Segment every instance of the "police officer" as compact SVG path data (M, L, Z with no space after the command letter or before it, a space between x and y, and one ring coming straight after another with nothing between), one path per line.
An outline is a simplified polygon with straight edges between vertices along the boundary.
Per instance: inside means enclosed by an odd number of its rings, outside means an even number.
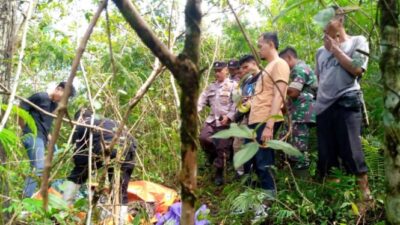
M89 128L78 125L73 135L72 141L75 145L75 152L73 157L74 167L67 179L63 196L64 200L71 203L77 191L81 185L85 183L88 178L88 153L90 132ZM118 151L122 151L121 166L121 176L120 193L122 206L120 210L120 218L125 218L128 211L127 210L128 197L127 190L130 178L134 168L134 158L136 146L136 142L133 137L124 131L120 137L119 147L118 145L112 150L110 158L112 159L116 158ZM93 166L99 168L103 166L103 160L104 151L107 146L112 140L118 125L115 121L105 118L100 119L94 118L94 125L109 131L97 130L92 130L93 136L92 150L93 154ZM90 110L82 109L75 114L75 119L86 124L91 124L91 119L93 114ZM113 173L113 168L109 168L108 173L110 182L112 181Z
M308 170L310 164L309 153L309 142L310 128L315 125L316 117L314 110L316 89L317 85L317 78L312 69L303 61L299 60L295 49L291 47L288 47L283 50L279 54L288 64L291 70L290 78L290 82L288 87L287 94L289 97L287 102L288 108L288 112L291 116L292 132L291 139L288 141L303 153L303 156L298 158L294 157L289 158L289 160L292 165L295 172L301 174L301 171Z
M209 85L202 93L199 99L198 106L198 113L206 106L210 107L211 111L205 122L200 134L200 143L207 156L208 162L213 163L216 169L215 183L218 187L224 183L223 171L231 146L232 139L212 139L211 136L217 132L228 128L230 122L233 120L235 112L235 105L232 99L232 92L237 84L228 78L228 72L227 63L221 61L217 61L213 65L216 81Z
M237 82L237 83L239 82L241 78L240 73L241 73L239 61L235 60L236 59L232 59L228 61L229 78L233 81Z

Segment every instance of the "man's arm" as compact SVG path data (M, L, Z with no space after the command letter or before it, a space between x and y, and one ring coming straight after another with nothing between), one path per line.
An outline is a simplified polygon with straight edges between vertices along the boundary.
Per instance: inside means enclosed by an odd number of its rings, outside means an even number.
M278 115L281 110L281 106L282 108L283 101L281 93L283 94L285 91L287 87L287 84L283 81L278 81L274 87L274 96L272 100L271 109L269 115ZM273 131L274 129L275 120L271 119L269 120L268 120L264 130L267 129ZM272 134L271 137L272 139Z
M300 93L301 92L297 89L292 87L288 87L287 95L293 99L297 99L299 97Z
M339 62L342 67L348 72L355 77L361 76L364 71L364 70L361 66L355 65L354 66L353 59L344 52L342 50L338 42L327 35L325 35L325 41L329 51L332 53Z
M207 105L208 105L207 92L208 88L202 92L199 98L197 106L197 111L200 112L201 112L203 108Z
M221 122L222 125L228 125L230 121L234 121L235 120L236 106L235 102L233 100L233 93L236 87L234 83L232 86L231 92L230 103L230 105L227 114L223 116L223 118Z
M38 105L40 102L42 98L40 94L41 93L36 93L29 97L28 100L36 105ZM32 111L32 106L27 103L23 101L22 101L19 106L22 109L26 111L30 114L31 109ZM18 123L22 130L24 128L26 124L24 120L20 117L18 117Z

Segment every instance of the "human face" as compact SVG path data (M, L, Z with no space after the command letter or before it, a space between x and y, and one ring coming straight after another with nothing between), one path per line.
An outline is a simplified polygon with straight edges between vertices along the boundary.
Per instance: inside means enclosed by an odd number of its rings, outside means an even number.
M325 26L324 30L324 34L329 36L333 39L335 39L339 36L339 32L343 24L343 17L341 16L336 16Z
M265 60L267 59L269 54L270 54L271 48L273 47L271 42L269 41L264 40L262 36L258 39L258 41L257 46L259 50L260 59Z
M214 69L215 75L215 79L216 77L217 82L223 82L225 79L227 75L228 71L229 70L225 67L226 68L218 69Z
M58 87L53 91L52 96L52 100L55 102L60 102L61 99L64 93L64 88L60 87Z
M257 68L257 66L255 62L253 61L249 61L244 63L241 65L241 68L243 76L250 73L250 74L254 74Z
M230 75L234 75L234 76L238 74L240 72L239 69L240 68L228 68L229 72Z

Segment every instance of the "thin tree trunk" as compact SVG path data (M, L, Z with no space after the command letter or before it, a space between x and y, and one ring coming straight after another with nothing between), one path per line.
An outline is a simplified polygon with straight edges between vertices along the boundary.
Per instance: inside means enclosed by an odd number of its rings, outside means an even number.
M379 5L381 12L380 25L382 53L380 65L384 84L384 93L385 111L384 116L385 138L385 167L387 183L387 193L385 206L387 219L390 224L400 224L400 63L400 52L399 9L400 5L398 0L380 0Z
M16 30L17 24L16 20L17 16L17 1L4 0L0 0L0 82L4 84L8 87L10 86L10 80L12 68L12 59L14 51L14 43L16 35Z

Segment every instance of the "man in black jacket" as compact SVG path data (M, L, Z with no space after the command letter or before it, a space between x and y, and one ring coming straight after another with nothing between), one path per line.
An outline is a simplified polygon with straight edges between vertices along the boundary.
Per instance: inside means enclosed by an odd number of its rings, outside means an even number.
M35 137L33 133L23 120L20 120L20 125L23 131L23 144L27 151L32 169L37 177L28 176L25 182L24 195L26 197L31 197L34 193L37 186L37 179L42 176L42 172L44 167L45 150L50 134L50 130L52 125L53 117L47 115L43 112L35 108L31 105L25 102L21 102L20 107L28 112L34 119L37 129L37 134ZM48 92L42 92L36 93L29 97L28 100L39 107L44 111L51 113L56 109L64 93L66 82L60 82L56 87L56 88ZM71 96L75 95L75 90L72 86Z
M93 125L103 129L89 131L91 130L89 128L81 126L77 126L73 136L72 140L75 145L75 152L73 158L74 164L75 166L68 177L68 181L66 183L63 198L71 204L76 192L83 183L85 183L88 178L88 161L90 141L90 133L91 131L93 136L92 149L93 156L92 157L93 167L98 168L103 166L105 151L108 146L111 142L115 135L115 131L119 127L117 122L107 118L96 118L90 110L82 109L75 114L75 119L82 123L91 124L92 117L94 117ZM119 163L121 163L120 189L121 203L124 205L128 204L128 197L127 190L130 178L134 168L134 159L136 146L136 142L132 136L124 130L119 139L119 143L112 149L110 159L115 159L119 151L122 151L121 157ZM113 165L108 170L109 179L111 183L113 179ZM127 210L127 206L124 206L121 209L121 215L126 214Z

